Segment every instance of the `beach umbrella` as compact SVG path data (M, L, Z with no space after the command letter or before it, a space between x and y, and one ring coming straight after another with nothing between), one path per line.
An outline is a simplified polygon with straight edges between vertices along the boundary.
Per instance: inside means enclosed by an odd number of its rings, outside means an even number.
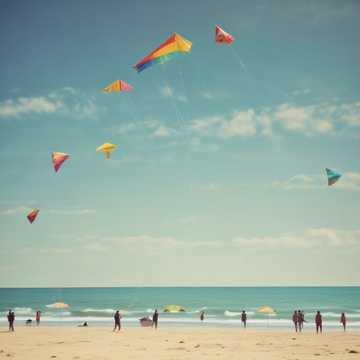
M56 303L51 304L45 306L48 308L59 309L68 309L70 306L68 304L61 302L58 302Z
M166 312L185 312L185 309L180 305L174 305L170 304L165 306L163 311Z
M269 326L269 321L270 315L276 315L276 311L271 307L266 305L258 308L257 311L258 313L267 314L268 316L267 326Z

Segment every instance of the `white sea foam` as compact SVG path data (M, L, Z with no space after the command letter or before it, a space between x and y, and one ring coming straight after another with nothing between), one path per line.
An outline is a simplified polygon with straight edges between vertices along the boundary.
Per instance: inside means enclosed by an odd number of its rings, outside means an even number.
M83 311L81 312L90 313L107 313L111 314L115 313L115 310L113 309L107 308L109 309L101 309L91 308L87 308L80 311Z
M243 312L235 312L227 310L225 310L224 315L230 317L240 317L242 313ZM248 311L245 313L249 316L252 316L256 313L253 311Z
M339 318L340 320L341 314L342 313L327 312L323 312L325 313L321 313L324 318L328 317ZM360 318L360 314L356 313L346 313L347 318ZM314 316L317 314L314 312L310 313L305 313L306 316Z

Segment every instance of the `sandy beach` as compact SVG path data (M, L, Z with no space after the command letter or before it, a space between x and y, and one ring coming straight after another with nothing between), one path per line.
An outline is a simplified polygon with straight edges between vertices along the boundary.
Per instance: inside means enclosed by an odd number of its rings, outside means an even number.
M342 332L332 331L318 336L312 331L306 331L300 334L287 331L211 328L160 328L156 331L149 328L126 328L118 333L113 333L111 328L105 327L90 327L86 328L68 327L17 327L15 333L8 333L6 328L0 328L0 359L65 359L95 360L126 359L231 359L282 359L286 360L307 359L360 359L360 332Z

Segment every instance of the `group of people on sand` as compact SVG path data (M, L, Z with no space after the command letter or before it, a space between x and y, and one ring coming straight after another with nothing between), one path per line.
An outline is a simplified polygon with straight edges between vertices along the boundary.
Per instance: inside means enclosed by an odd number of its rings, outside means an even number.
M300 310L295 310L293 314L292 319L293 322L295 327L295 331L298 332L298 331L301 332L303 328L304 322L306 322L304 314L304 312Z
M293 314L292 318L296 332L301 332L303 328L303 325L306 321L304 317L304 312L300 310L295 310ZM316 311L315 319L316 333L322 333L322 328L323 330L322 323L322 316L320 311ZM347 320L344 311L341 315L340 319L340 323L342 324L344 331L346 330L346 326Z
M113 331L115 332L116 330L120 331L121 329L121 322L122 316L119 311L120 310L117 310L114 315L114 327ZM157 329L158 325L159 314L157 309L156 308L152 316L152 322L151 326L156 329Z
M15 312L10 309L9 310L7 314L7 318L9 327L9 331L14 331L15 316ZM39 326L40 324L41 315L41 311L38 310L35 315L36 325ZM28 325L32 323L32 319L29 319L25 321L26 325Z

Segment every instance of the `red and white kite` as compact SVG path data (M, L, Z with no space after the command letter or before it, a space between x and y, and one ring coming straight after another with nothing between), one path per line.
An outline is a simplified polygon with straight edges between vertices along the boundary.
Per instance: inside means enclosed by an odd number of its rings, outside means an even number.
M217 25L215 27L215 41L219 43L222 43L231 44L235 39L232 35L223 30L222 28Z
M53 152L52 155L52 161L54 166L55 172L57 172L65 161L70 157L68 154L59 152Z

